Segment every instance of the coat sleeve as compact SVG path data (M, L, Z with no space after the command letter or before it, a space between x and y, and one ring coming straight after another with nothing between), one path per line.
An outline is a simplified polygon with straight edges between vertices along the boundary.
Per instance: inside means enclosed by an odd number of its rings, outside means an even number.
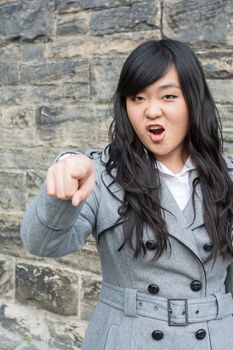
M225 288L227 293L230 292L232 293L232 297L233 295L233 263L232 263L228 266L227 271L227 276L225 282ZM224 157L225 160L228 168L229 173L233 181L233 159L229 157Z
M46 184L42 185L37 195L26 210L21 226L20 235L25 247L31 254L43 257L61 257L81 249L90 233L95 235L96 219L99 203L99 195L98 184L96 183L95 188L86 200L77 207L73 207L71 201L64 201L51 196L47 194Z
M232 297L233 295L233 263L232 263L228 266L227 271L227 276L225 281L226 293L232 293Z

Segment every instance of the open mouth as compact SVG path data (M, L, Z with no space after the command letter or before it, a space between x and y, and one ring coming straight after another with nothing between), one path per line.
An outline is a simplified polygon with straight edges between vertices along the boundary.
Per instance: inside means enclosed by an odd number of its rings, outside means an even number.
M155 126L157 127L151 127L147 130L154 135L161 135L164 131L165 129L164 128L160 126Z
M163 126L159 125L151 125L153 126L148 126L147 130L149 134L150 138L152 141L157 143L162 141L165 136L165 128Z

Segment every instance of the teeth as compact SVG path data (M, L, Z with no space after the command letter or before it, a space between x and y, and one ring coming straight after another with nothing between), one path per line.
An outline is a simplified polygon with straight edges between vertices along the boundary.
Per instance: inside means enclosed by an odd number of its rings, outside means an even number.
M160 126L153 126L155 127L151 127L148 129L153 130L158 130L163 128Z

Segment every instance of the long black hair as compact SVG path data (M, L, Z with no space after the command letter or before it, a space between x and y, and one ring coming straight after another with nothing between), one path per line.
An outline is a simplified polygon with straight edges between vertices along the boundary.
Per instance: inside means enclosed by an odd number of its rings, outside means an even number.
M195 186L200 183L203 195L203 213L206 229L213 244L213 249L209 257L216 259L217 255L226 251L233 253L231 232L233 219L232 203L233 199L233 190L232 181L229 175L226 163L222 155L222 139L220 119L214 101L208 88L202 68L194 52L185 44L176 40L168 39L163 39L144 42L135 49L126 60L123 66L117 88L114 97L113 113L114 119L109 131L110 138L109 159L106 165L107 173L124 188L125 194L123 203L120 209L120 214L124 219L124 241L121 248L128 243L133 250L135 257L146 253L146 247L143 238L144 226L148 225L152 228L157 242L156 259L169 247L169 236L163 216L163 209L160 203L160 182L159 175L155 168L155 159L150 151L146 151L142 143L134 131L129 121L126 109L126 97L134 96L140 91L161 78L171 66L175 66L179 77L181 88L189 111L189 129L184 142L184 148L186 152L190 156L198 171L198 176L193 183L193 205L194 199Z

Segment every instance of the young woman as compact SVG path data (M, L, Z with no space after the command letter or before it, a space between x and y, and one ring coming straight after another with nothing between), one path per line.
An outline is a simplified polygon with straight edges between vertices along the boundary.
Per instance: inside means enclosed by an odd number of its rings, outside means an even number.
M114 98L114 120L110 129L110 144L101 152L87 155L69 154L61 157L48 170L46 181L27 211L22 224L21 234L25 246L31 253L41 256L60 257L81 249L88 235L94 235L101 260L103 280L100 298L86 333L82 350L188 350L233 350L233 304L231 292L233 281L231 272L233 259L232 234L233 208L233 189L230 175L233 167L231 161L222 155L219 120L217 111L198 60L190 48L177 40L165 39L143 43L132 52L124 64Z

